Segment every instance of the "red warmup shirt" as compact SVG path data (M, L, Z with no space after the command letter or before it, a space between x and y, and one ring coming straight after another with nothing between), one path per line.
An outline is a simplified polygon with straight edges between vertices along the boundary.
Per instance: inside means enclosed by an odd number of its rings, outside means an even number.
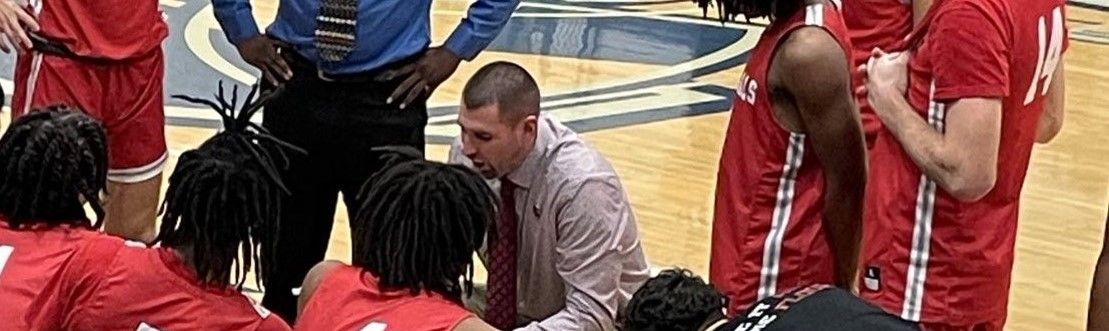
M890 51L896 50L904 44L903 39L907 37L912 30L913 19L912 6L912 0L849 0L842 3L842 10L843 19L848 29L852 45L853 70L868 61L874 48ZM864 96L857 100L860 110L868 144L872 145L873 140L882 124ZM856 82L862 82L863 73L852 70Z
M140 330L144 331L163 330L290 330L289 326L277 316L252 302L249 298L232 288L214 288L201 286L193 270L170 249L158 247L148 248L141 244L106 236L91 240L77 251L56 277L50 280L43 292L32 304L37 309L26 314L30 330Z
M62 226L46 229L28 229L14 230L10 228L6 218L0 217L0 300L4 307L0 311L0 331L19 331L27 329L23 319L32 301L40 292L46 284L60 269L65 261L83 244L88 240L103 235L97 232L80 227Z
M59 41L80 56L118 60L132 58L146 54L159 47L168 34L168 28L157 0L29 0L30 9L35 13L44 36Z
M805 134L788 131L780 125L775 115L771 88L769 84L770 64L780 44L795 30L809 26L822 28L839 43L847 60L851 48L846 29L837 8L830 2L807 6L793 16L776 21L764 31L749 60L735 99L720 161L716 194L710 267L710 280L731 299L730 313L739 312L759 299L800 286L816 283L832 283L834 279L833 257L823 230L824 174ZM841 65L850 66L849 60Z
M1037 129L1052 76L1067 45L1063 0L1015 2L1005 0L944 0L936 3L928 18L926 30L909 65L909 101L920 117L942 133L945 126L949 102L967 98L998 98L1002 100L1000 145L998 155L996 185L986 196L976 202L959 202L924 175L892 134L883 131L872 151L865 220L863 262L866 266L860 295L909 320L961 325L1001 320L1005 319L1019 207L1018 203Z
M459 303L453 302L438 294L426 292L414 295L409 290L384 291L379 288L376 277L360 268L344 265L332 270L324 277L307 303L297 322L296 330L354 330L380 331L393 330L418 331L450 331L465 319L475 316Z

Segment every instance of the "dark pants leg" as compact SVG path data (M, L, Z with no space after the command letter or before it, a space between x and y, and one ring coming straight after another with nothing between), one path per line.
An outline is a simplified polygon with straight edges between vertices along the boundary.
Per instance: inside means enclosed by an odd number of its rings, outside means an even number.
M379 156L370 149L388 145L404 145L424 149L424 127L427 122L426 107L423 100L402 110L384 102L400 80L389 82L332 82L321 80L314 71L294 69L294 78L286 84L283 94L268 104L264 111L263 125L278 137L307 150L309 155L291 155L291 165L283 177L292 192L283 202L276 252L273 258L274 272L268 277L262 304L291 323L295 321L297 300L291 289L300 287L308 270L324 258L333 222L338 192L342 191L352 217L360 204L353 201L362 185L380 166ZM352 228L356 223L351 216Z

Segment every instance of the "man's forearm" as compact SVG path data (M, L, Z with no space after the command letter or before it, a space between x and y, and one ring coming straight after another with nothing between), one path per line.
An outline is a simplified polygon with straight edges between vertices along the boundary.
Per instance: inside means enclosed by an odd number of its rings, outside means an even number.
M858 270L858 258L860 247L865 180L861 178L853 179L861 182L834 186L849 186L847 187L833 187L829 184L824 203L824 219L825 235L833 254L835 267L835 286L847 289L853 289L854 283Z
M237 44L248 39L258 36L260 32L253 16L252 9L249 0L212 0L214 14L229 41L233 44Z
M926 176L946 187L956 168L953 162L944 149L944 135L932 127L924 119L917 115L904 97L896 96L885 102L877 103L874 107L887 107L886 116L883 116L882 121L896 138L905 151Z

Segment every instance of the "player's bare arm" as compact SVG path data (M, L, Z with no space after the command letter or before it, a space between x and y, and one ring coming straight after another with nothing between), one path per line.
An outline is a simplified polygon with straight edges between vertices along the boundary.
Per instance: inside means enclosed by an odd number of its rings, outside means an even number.
M1092 331L1109 331L1109 231L1105 231L1104 235L1103 246L1096 265L1088 311L1087 330ZM1109 225L1109 216L1106 220L1107 227Z
M30 49L32 45L31 41L27 34L26 30L35 31L39 31L39 25L33 17L14 0L0 0L0 32L3 36L0 40L0 50L7 53L14 49Z
M471 317L464 320L454 327L453 331L496 331L496 329L485 322L479 318L475 316L476 317Z
M1065 107L1065 76L1064 66L1060 65L1056 67L1044 106L1044 110L1038 126L1036 141L1038 143L1050 143L1060 131L1064 123Z
M962 201L977 201L991 191L996 181L1001 124L1001 100L994 98L968 98L951 101L946 104L947 118L944 130L938 131L927 124L925 120L913 110L905 97L908 55L903 53L879 54L872 60L867 72L866 93L877 114L914 162L925 174L953 197Z
M817 157L824 167L825 181L824 225L826 235L836 260L836 286L852 290L856 276L863 204L867 174L867 158L859 114L852 95L849 62L843 49L825 30L815 27L806 27L793 32L779 49L770 70L771 84L789 93L796 108L802 129L810 139Z
M298 297L297 307L298 315L302 314L309 300L319 285L332 270L342 265L342 262L330 261L323 261L316 265L308 272L302 285L300 294Z

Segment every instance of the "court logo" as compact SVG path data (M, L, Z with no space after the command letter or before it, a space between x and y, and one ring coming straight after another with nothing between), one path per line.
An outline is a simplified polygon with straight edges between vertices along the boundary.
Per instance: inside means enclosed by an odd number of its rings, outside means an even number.
M543 109L580 132L595 130L728 110L737 82L724 86L706 82L698 78L743 64L763 28L756 25L722 23L688 15L700 12L693 8L669 11L643 11L614 4L610 1L567 0L523 1L501 34L486 50L509 60L528 59L524 66L543 80L573 87L544 89ZM208 1L180 2L175 8L162 1L176 33L166 45L170 59L167 69L167 90L172 94L203 95L219 77L246 84L256 81L255 70L242 62L232 46L225 41ZM429 104L428 142L446 143L459 133L456 125L457 101L441 104ZM219 123L210 111L186 107L171 100L167 112L168 122L173 125L213 127ZM452 23L465 12L435 11L432 15L454 15ZM464 1L459 0L463 5L449 7L464 10Z

